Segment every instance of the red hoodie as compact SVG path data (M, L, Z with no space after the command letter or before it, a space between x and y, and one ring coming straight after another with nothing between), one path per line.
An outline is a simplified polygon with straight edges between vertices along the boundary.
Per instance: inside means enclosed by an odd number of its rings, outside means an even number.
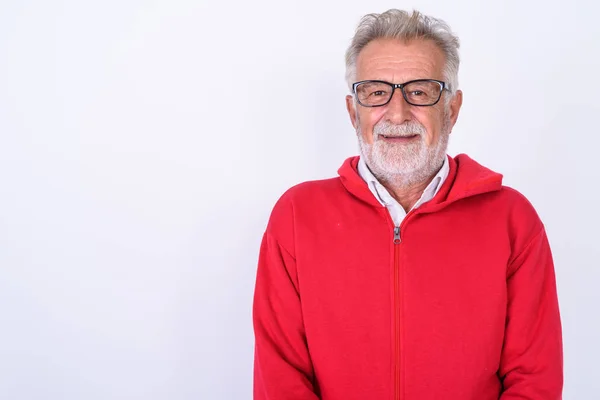
M397 235L387 209L378 202L357 172L358 157L347 159L340 169L338 178L303 183L287 191L275 205L260 250L253 311L255 337L254 400L459 400L560 399L563 385L561 328L552 258L544 227L530 203L518 192L502 185L502 176L476 163L464 154L450 160L450 174L435 198L407 214Z

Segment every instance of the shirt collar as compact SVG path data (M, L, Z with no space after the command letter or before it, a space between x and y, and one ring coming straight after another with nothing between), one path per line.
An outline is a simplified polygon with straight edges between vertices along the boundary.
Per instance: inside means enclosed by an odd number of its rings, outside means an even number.
M358 173L367 184L370 190L377 200L383 205L387 207L397 204L397 201L392 197L384 186L380 183L367 166L362 156L361 156L358 163ZM443 165L425 189L420 198L413 207L414 209L434 198L442 186L448 176L450 168L447 155L444 159Z

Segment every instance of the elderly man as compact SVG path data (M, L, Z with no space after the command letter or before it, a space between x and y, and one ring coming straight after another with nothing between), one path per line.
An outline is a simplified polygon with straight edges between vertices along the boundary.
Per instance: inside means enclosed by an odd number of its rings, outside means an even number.
M275 205L260 250L253 313L256 342L255 357L254 399L267 400L349 400L386 399L425 400L560 399L562 390L562 339L553 263L544 227L530 203L517 191L502 185L502 177L462 154L454 158L446 155L448 139L461 108L462 92L458 90L459 42L444 22L418 13L390 10L382 14L369 14L362 19L346 55L347 78L352 94L346 97L347 110L358 137L360 156L347 159L333 179L303 183L287 191Z

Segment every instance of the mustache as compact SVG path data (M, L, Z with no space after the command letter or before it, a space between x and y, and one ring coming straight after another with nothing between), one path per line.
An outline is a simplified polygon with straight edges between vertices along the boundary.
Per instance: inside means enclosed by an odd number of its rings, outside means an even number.
M424 126L418 122L414 121L409 121L402 124L393 124L388 121L382 121L374 125L373 132L375 136L400 136L398 137L406 136L410 136L417 135L421 136L426 134L426 130Z

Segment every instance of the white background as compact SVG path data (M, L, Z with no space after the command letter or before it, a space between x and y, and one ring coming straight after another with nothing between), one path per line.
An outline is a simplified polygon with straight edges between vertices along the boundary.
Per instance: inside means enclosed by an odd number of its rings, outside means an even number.
M290 186L304 180L334 176L343 159L357 152L356 139L345 111L344 53L361 15L394 7L420 10L445 19L462 39L460 85L465 94L463 110L451 138L450 154L465 153L505 175L505 183L523 192L534 204L546 225L554 252L564 330L566 399L596 399L600 390L600 269L598 191L600 29L596 17L600 8L592 1L351 1L135 1L49 1L1 0L0 5L0 399L42 399L251 399L253 344L251 306L259 243L273 203Z

